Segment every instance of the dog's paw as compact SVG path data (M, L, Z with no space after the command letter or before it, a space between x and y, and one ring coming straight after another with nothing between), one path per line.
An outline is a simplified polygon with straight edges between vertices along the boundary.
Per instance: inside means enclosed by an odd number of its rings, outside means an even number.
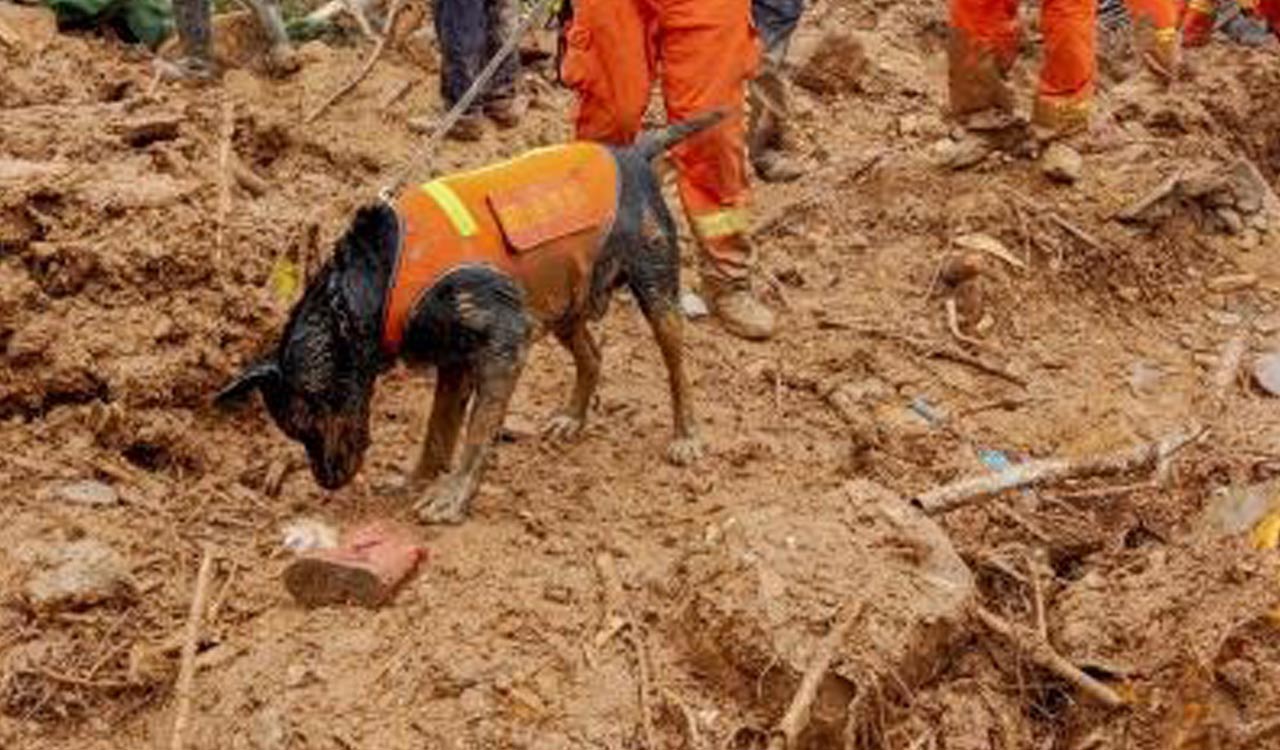
M688 466L696 462L702 457L704 450L702 442L699 438L692 436L673 440L668 446L667 455L668 461L674 465L683 467Z
M414 507L419 520L429 524L460 524L466 519L469 494L463 482L452 480L437 482Z
M585 426L585 421L565 413L557 413L548 419L543 429L543 436L554 441L567 441L575 439L581 434Z

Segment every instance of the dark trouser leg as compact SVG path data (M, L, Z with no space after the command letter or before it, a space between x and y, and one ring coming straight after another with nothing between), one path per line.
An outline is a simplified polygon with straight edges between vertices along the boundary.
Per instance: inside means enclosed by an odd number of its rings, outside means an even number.
M173 0L173 10L177 32L182 45L184 55L206 63L211 61L211 45L212 41L210 0Z
M483 0L435 0L435 25L442 58L441 93L447 105L452 106L466 94L476 76L485 64L486 38L486 8Z

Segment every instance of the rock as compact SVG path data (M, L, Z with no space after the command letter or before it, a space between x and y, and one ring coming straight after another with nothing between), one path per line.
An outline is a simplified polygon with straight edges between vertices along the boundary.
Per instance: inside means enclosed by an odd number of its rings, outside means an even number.
M20 5L8 2L0 2L0 43L7 43L13 46L21 46L31 53L38 53L57 36L57 19L55 14L50 8L28 5Z
M1219 276L1209 280L1208 285L1209 290L1216 293L1230 293L1253 287L1259 282L1256 274L1248 273L1242 274L1232 274Z
M811 720L800 747L837 746L848 719L857 727L872 717L847 714L853 693L875 695L881 690L894 694L920 686L945 658L955 638L963 637L965 616L975 597L974 579L937 524L882 487L860 480L812 501L788 497L761 504L722 523L712 542L688 555L670 575L688 599L676 624L677 643L695 668L751 704L742 708L777 717L783 713L811 659L814 647L839 619L858 612L858 621L836 648L836 662L819 687Z
M991 146L983 139L975 137L966 137L959 140L944 138L934 143L930 148L932 160L940 167L958 171L974 166L985 160L992 150Z
M984 257L982 253L973 251L954 255L945 261L939 274L940 279L944 284L954 287L976 278L984 272Z
M680 297L680 306L686 318L690 320L694 320L705 317L709 314L709 310L704 300L698 295L691 291L683 291Z
M870 247L870 241L864 233L857 231L853 231L848 237L847 244L851 249L858 250L863 250Z
M829 31L813 34L798 34L793 38L789 52L795 70L793 78L796 84L818 94L829 95L858 91L869 66L868 61L861 42L849 33L838 31Z
M1271 395L1280 397L1280 352L1272 352L1258 357L1253 368L1253 377L1258 386Z
M1274 508L1280 508L1280 482L1273 480L1252 485L1221 488L1213 493L1195 528L1214 538L1244 535L1249 532Z
M119 496L115 489L105 483L89 480L84 480L46 488L42 493L45 498L75 505L92 506L102 507L116 505L119 501Z
M1244 222L1239 212L1232 208L1228 207L1218 207L1215 212L1220 220L1226 233L1233 235L1239 235L1244 229Z
M1231 167L1230 173L1235 205L1244 214L1254 214L1260 212L1268 203L1272 204L1269 210L1280 211L1280 206L1275 205L1275 198L1264 178L1257 170L1252 163L1246 160L1240 160Z
M120 555L104 543L90 538L64 543L34 543L20 550L17 555L19 560L30 565L32 569L23 593L28 604L39 611L52 611L84 608L111 601L130 598L134 591L128 569Z
M1052 181L1068 184L1073 184L1079 180L1083 172L1083 158L1076 150L1062 143L1052 143L1044 153L1041 159L1041 171Z
M1225 311L1216 310L1212 310L1206 313L1206 318L1212 322L1223 327L1232 328L1240 325L1243 320L1239 314Z

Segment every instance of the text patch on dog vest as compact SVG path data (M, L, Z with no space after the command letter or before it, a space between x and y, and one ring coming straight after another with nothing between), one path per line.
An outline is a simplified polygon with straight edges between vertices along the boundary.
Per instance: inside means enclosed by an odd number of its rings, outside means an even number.
M582 181L573 173L556 178L505 190L495 190L489 194L488 201L509 244L516 253L526 252L554 240L589 229L598 222L598 213L593 207Z

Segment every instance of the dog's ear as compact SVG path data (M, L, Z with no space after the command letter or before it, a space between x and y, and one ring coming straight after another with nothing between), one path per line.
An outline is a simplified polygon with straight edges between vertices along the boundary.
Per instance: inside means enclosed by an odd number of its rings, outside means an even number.
M278 385L281 380L281 372L277 361L273 357L260 360L248 366L216 395L214 402L219 408L231 408L241 403L253 390Z

